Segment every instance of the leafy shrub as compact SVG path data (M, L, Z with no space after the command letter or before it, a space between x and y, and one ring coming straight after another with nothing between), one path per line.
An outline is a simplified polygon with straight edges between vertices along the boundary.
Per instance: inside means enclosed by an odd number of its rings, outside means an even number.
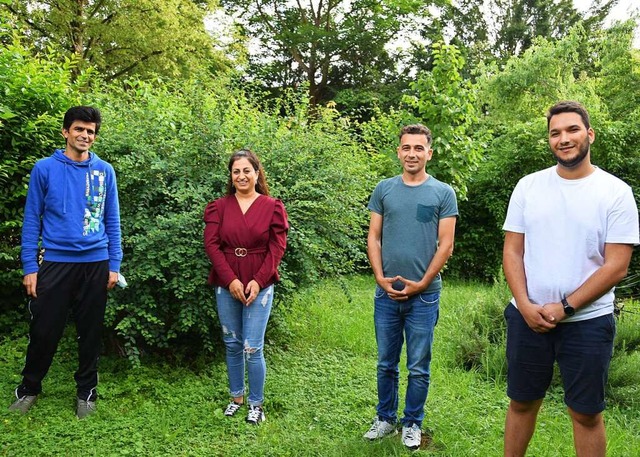
M427 172L440 180L449 184L456 190L459 201L467 198L467 183L477 166L486 142L488 131L476 132L475 128L478 118L478 110L476 106L477 88L470 82L462 79L460 72L464 64L464 60L456 46L434 43L431 50L434 57L434 66L432 71L419 74L415 82L410 84L410 89L397 110L390 110L385 113L375 110L372 119L358 126L365 145L372 153L386 158L387 160L376 159L376 164L384 176L397 174L396 150L398 145L398 134L402 126L414 123L424 123L432 132L433 138L432 143L433 157L427 166Z
M70 75L75 63L70 61L59 63L55 52L33 57L22 44L18 35L6 35L2 36L6 42L0 49L0 152L0 239L0 308L13 309L22 299L20 253L20 234L29 173L35 161L52 153L54 148L64 141L60 133L63 115L68 107L80 99L79 90L85 87L90 74L83 74L75 81L71 81Z
M464 64L464 59L455 45L447 45L435 42L431 47L434 64L432 71L420 74L415 82L410 84L412 94L405 97L405 101L416 114L433 132L434 160L428 166L429 173L454 187L460 199L465 200L467 196L467 181L475 170L486 146L487 131L477 131L476 127L479 119L479 111L477 107L478 88L468 80L464 80L461 74Z
M205 284L209 266L203 247L203 213L207 202L223 195L225 190L228 156L239 148L248 147L257 152L264 164L272 195L283 200L288 212L291 227L287 251L280 269L282 278L276 297L281 303L294 288L319 278L353 271L365 261L363 228L366 222L366 199L376 182L367 166L367 158L333 109L317 109L313 122L308 120L307 107L294 93L271 111L250 105L241 92L220 80L205 88L197 81L173 85L159 81L148 83L129 81L127 91L111 88L98 96L97 104L103 108L105 120L100 141L96 143L95 150L114 165L118 176L125 256L122 268L130 287L115 293L106 318L124 342L124 350L135 363L140 347L167 348L181 339L199 340L209 350L220 337L211 334L216 322L212 291ZM282 322L276 315L281 310L275 306L273 322ZM282 107L288 107L284 116L278 115Z
M460 219L456 230L456 244L454 254L448 263L449 272L457 278L483 280L490 282L499 277L502 259L503 234L501 228L505 217L510 195L518 181L524 175L552 165L552 157L546 145L546 125L541 121L514 125L504 131L498 131L491 142L490 151L480 164L478 170L469 181L469 190L468 199L459 202Z
M492 132L492 137L477 171L468 181L469 199L460 203L460 219L456 239L456 252L448 264L449 271L461 278L494 280L500 268L503 235L501 229L511 192L520 178L527 174L553 165L555 161L547 145L545 110L560 99L574 99L582 101L589 111L597 139L591 149L593 163L624 180L633 187L636 199L640 202L640 188L637 178L640 174L640 128L636 120L640 112L637 107L623 109L620 104L622 87L626 87L628 100L640 99L640 87L637 83L638 74L631 72L622 72L619 68L628 68L631 62L638 63L638 55L632 51L629 29L625 27L615 27L596 36L588 36L578 27L565 38L554 43L540 40L522 56L512 58L504 69L488 71L479 79L480 96L485 114L482 118L478 130ZM640 266L637 254L632 261L629 274L636 275ZM640 284L624 289L625 296L640 292ZM583 72L577 75L574 68L581 68Z

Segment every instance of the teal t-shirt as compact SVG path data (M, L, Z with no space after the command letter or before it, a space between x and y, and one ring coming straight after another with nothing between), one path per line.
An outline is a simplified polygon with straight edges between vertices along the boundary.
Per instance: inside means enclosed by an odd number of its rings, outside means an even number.
M412 281L418 281L422 279L437 249L439 220L458 215L456 196L452 187L430 176L424 183L417 186L407 186L399 175L380 182L375 188L368 205L368 209L383 216L382 235L382 266L385 277L400 275ZM429 286L425 292L436 292L442 288L441 278L439 273Z

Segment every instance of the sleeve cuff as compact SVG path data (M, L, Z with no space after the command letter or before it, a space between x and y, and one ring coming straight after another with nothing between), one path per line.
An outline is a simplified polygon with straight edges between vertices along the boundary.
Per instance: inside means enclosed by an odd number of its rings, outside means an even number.
M118 272L120 272L121 260L114 260L110 259L109 262L109 271Z

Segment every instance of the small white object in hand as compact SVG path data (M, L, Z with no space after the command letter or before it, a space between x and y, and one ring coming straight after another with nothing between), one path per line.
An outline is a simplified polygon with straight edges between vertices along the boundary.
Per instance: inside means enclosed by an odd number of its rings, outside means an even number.
M118 273L116 285L120 287L120 288L124 288L128 286L128 284L125 278L122 274Z

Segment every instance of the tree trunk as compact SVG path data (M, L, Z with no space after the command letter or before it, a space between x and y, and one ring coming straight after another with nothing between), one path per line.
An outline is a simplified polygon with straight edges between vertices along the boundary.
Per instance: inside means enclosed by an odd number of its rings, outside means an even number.
M75 0L73 7L73 16L70 22L70 30L72 51L76 56L80 64L73 68L72 78L75 80L84 67L85 54L84 45L86 27L85 8L87 0Z

